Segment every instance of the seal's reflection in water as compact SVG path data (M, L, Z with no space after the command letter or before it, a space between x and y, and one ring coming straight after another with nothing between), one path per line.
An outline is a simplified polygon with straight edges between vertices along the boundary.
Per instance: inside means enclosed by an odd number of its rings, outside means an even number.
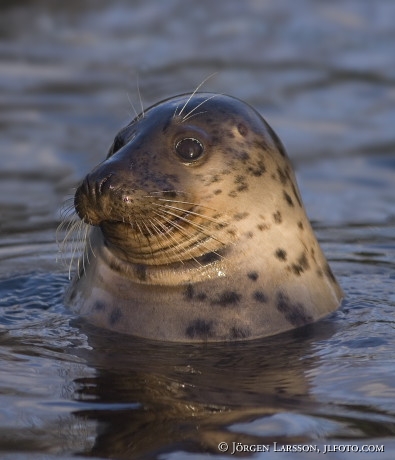
M78 400L97 401L99 410L77 411L75 415L86 420L98 422L98 431L93 448L87 455L116 458L154 458L161 453L182 450L192 452L209 452L219 455L218 444L224 441L231 446L233 442L263 444L274 442L303 442L303 436L294 437L284 432L282 437L263 432L259 437L229 431L229 426L235 423L248 422L280 412L313 410L316 405L309 394L310 389L306 373L317 365L318 358L311 354L314 342L326 339L333 334L334 325L329 319L309 326L266 339L248 342L213 344L173 344L149 341L111 333L83 324L89 331L89 341L93 348L88 363L97 369L98 377L76 380L78 392L75 396Z

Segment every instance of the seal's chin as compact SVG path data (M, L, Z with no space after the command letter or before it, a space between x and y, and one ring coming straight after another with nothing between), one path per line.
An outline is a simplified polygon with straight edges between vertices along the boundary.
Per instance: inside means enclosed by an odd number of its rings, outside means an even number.
M182 264L193 262L199 265L205 264L222 257L228 245L225 241L221 241L207 229L203 229L199 226L195 227L188 225L183 226L179 224L171 226L157 222L150 226L146 223L137 222L129 223L110 221L102 221L99 226L107 249L116 257L126 263L133 264L157 265Z

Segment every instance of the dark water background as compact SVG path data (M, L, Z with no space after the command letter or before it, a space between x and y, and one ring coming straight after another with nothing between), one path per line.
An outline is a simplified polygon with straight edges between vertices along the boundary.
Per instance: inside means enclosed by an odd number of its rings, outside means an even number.
M384 452L372 454L330 453L325 458L395 458L395 3L391 0L316 1L312 0L144 1L83 1L15 0L0 3L0 459L66 459L80 457L172 460L233 457L219 454L218 442L264 444L278 443L384 445ZM115 134L134 114L130 101L139 109L138 83L145 106L172 95L192 90L212 72L219 72L205 84L204 90L226 93L244 99L260 111L282 138L295 165L305 205L333 269L347 295L343 308L326 320L302 330L247 344L196 346L164 345L104 333L77 322L62 304L62 294L67 282L67 267L56 262L55 230L59 222L59 207L80 178L103 157ZM279 460L293 455L276 453L272 451L255 457ZM323 454L305 453L296 458L322 458Z

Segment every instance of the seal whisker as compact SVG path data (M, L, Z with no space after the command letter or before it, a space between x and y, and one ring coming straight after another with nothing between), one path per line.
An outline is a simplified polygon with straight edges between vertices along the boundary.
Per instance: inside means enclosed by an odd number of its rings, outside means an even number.
M145 119L145 113L143 104L142 99L140 87L139 82L139 78L137 73L136 77L136 81L138 94L141 108L141 112L142 116L141 118Z
M73 249L71 255L69 266L69 270L68 275L71 280L71 272L75 257L76 257L77 251L79 251L81 246L85 242L84 233L85 228L89 228L84 222L80 221L76 221L73 227L73 231L76 236L73 240L72 245L73 243ZM80 261L78 258L77 265L77 270L78 276L80 279ZM84 256L81 257L84 258ZM84 255L84 250L83 253Z
M177 110L178 110L180 104L177 104L176 107L175 112L174 110L173 117L171 118L176 118L177 114Z
M91 248L89 236L89 230L90 230L88 226L85 226L84 233L84 241L86 242L85 246L85 250L86 258L88 265L90 264L89 255L89 249ZM89 239L89 243L88 241Z
M134 114L134 118L137 122L139 119L139 114L136 109L131 99L129 92L127 92L127 94L128 100L132 108L135 115Z
M191 118L191 114L200 107L204 104L208 102L209 100L213 99L213 98L218 96L219 95L215 94L207 98L203 101L200 103L195 107L187 114L182 118L182 123Z
M217 74L217 72L215 72L211 74L202 81L191 94L186 102L178 114L178 116L181 116L186 107L193 97L204 84L211 78Z
M83 254L81 258L82 262L82 273L84 274L86 273L85 262L86 258L89 266L89 260L88 249L86 245L85 245ZM83 232L84 240L86 237L86 229L84 229ZM80 277L80 272L79 275Z
M193 215L217 224L222 226L226 226L230 224L229 223L225 221L219 220L193 211L187 210L173 206L167 205L158 205L158 207L165 209L171 209L176 210L182 212L187 215Z
M226 246L226 243L220 240L211 234L206 231L205 227L204 227L189 220L182 216L177 215L177 214L172 212L165 209L163 209L162 212L162 216L163 218L165 214L173 216L182 221L199 230L199 232L207 237L212 239L224 246ZM178 225L177 223L168 218L171 220L171 224L175 226L179 229L184 227Z
M169 213L172 215L177 216L177 218L184 221L198 229L203 232L207 228L202 225L200 225L188 219L184 216L178 215L174 213L169 212L166 207L163 207L162 209L164 213ZM195 213L188 213L181 209L172 207L174 208L173 209L179 210L183 212L187 215L191 214L194 215L199 215Z
M79 230L81 237L81 242L85 243L84 246L84 250L82 256L79 260L83 261L82 262L82 273L84 274L86 273L86 269L85 260L89 266L89 261L88 248L85 242L86 242L87 234L89 227L90 226L84 225L80 225L80 229ZM81 276L80 270L77 276ZM75 246L75 249L77 249L77 246Z
M172 228L168 229L162 224L158 218L154 217L153 218L149 220L151 224L157 233L158 237L157 236L158 240L159 241L161 237L166 239L169 243L169 247L174 253L177 258L181 264L184 264L183 260L178 249L178 243L171 233ZM162 232L161 232L152 221L154 219L156 223L166 231ZM167 254L166 250L165 252L166 247L163 247L163 251L164 249L166 256ZM168 258L170 262L171 260L168 255L167 258Z
M169 218L164 215L159 214L161 213L155 213L158 215L167 223L173 228L175 228L181 233L189 238L191 237L191 234L187 234L189 233L182 227ZM178 252L181 254L182 253L188 256L189 250L188 252L188 247L185 248L180 246L178 242L174 242L176 243L178 248ZM193 260L200 266L202 265L201 264L194 256L190 256L192 260ZM197 243L203 245L202 241L198 240L195 244ZM181 263L184 264L184 263L181 259Z
M201 115L208 112L204 111L200 111L202 112L198 112L194 114L187 116L182 119L182 123L191 119L199 115Z
M144 226L147 231L149 235L152 239L155 238L156 240L156 236L152 233L150 228L149 227L145 222L146 221L142 221L142 225ZM148 237L144 234L145 237L148 243L148 245L150 249L151 255L155 254L152 248L150 238Z
M183 204L192 205L190 206L198 207L210 210L217 212L217 209L215 208L204 205L201 204L196 202L192 202L177 200L168 199L158 198L157 201L162 201L172 203Z
M139 246L142 246L142 244L139 237L139 232L142 236L143 234L143 233L140 226L139 226L137 222L134 222L135 226L136 226L137 232L135 233L136 237L137 241L138 239ZM129 218L129 222L132 228L133 228L133 223L131 217Z
M207 246L206 242L211 238L215 239L210 235L201 231L200 232L205 236L205 240L198 239L194 242L194 246L198 245L204 248L209 252L216 254L220 258L224 258L224 256L220 254L208 246ZM187 231L186 229L172 220L168 218L167 219L171 224L173 226L181 233L191 239L196 235ZM199 260L192 256L191 258L202 267L202 265ZM185 254L188 254L188 250L186 247L184 250ZM160 216L164 219L167 218L164 216ZM222 245L221 241L218 240Z
M69 197L64 203L60 212L62 220L58 226L56 232L56 240L59 249L60 259L64 261L66 260L65 254L70 246L71 250L70 260L68 264L68 274L70 280L71 278L71 272L77 252L81 251L82 248L86 242L86 238L84 235L84 230L88 230L89 226L79 219L76 214L74 209L74 201L73 197ZM63 233L63 237L59 236ZM72 202L73 204L66 204Z

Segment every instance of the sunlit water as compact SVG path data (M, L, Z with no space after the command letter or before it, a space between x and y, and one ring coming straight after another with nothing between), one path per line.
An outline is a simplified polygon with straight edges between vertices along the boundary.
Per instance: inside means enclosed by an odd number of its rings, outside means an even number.
M395 452L395 79L393 51L395 47L395 3L386 0L327 2L306 1L186 2L179 0L160 2L42 2L3 2L0 8L0 100L0 216L0 457L5 459L82 458L166 459L231 458L232 444L270 446L270 451L255 456L263 459L288 457L293 454L274 452L275 444L319 445L321 453L299 453L299 458L320 458L325 445L384 446L384 453L360 454L362 458L393 459ZM78 181L92 166L102 160L115 132L140 108L136 72L144 106L175 94L191 90L212 72L219 72L203 89L231 94L256 106L279 134L296 166L303 199L324 250L347 296L342 309L323 321L297 331L264 340L226 345L167 345L106 333L84 324L64 307L61 299L68 282L68 265L56 262L55 230L59 222L59 207ZM357 453L327 453L328 458L359 458ZM228 442L229 451L220 455L218 443Z

